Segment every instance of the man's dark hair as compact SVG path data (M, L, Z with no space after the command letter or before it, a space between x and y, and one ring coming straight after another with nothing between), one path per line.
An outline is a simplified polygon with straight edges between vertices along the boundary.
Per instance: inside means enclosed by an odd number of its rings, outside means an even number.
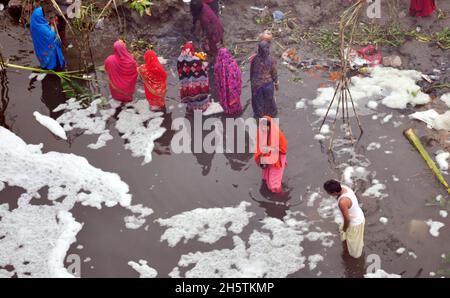
M337 181L335 180L329 180L325 182L323 186L326 191L331 194L332 193L340 193L342 190L341 184Z

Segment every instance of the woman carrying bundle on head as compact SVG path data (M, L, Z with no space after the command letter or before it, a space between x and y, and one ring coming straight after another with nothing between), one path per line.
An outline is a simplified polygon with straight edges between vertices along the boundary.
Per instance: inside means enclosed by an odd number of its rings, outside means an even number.
M263 116L259 121L259 125L257 135L256 151L254 157L256 164L262 168L262 178L269 190L273 193L282 193L282 180L285 169L287 165L286 159L288 143L285 136L273 118L269 116Z
M161 64L156 54L152 50L148 50L144 55L145 63L138 68L138 71L144 83L144 88L147 99L151 108L162 109L165 107L165 98L167 90L167 74L164 68Z
M182 103L187 103L187 110L191 112L197 110L204 111L210 106L209 95L209 84L206 63L201 58L196 55L194 46L193 46L192 42L187 42L182 48L181 54L178 59L177 66L180 83L180 95Z
M52 28L44 17L44 13L41 7L37 7L33 12L31 17L30 28L35 54L40 64L41 68L49 70L63 70L65 67L65 60L62 51L62 45L55 28Z
M109 78L109 88L113 99L123 102L129 102L133 100L138 74L137 69L137 64L133 56L127 51L125 43L121 40L119 40L114 43L114 54L109 56L105 61L105 69Z
M241 101L240 101L242 81L241 80L241 72L238 64L226 48L221 48L219 51L214 68L214 74L215 84L219 101L224 111L224 115L233 116L241 113L242 111Z

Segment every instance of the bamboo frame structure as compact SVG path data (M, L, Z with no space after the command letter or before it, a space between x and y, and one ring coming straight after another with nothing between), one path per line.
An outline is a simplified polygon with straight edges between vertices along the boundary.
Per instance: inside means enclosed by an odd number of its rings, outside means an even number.
M319 130L320 132L328 117L336 100L337 100L336 112L332 124L332 133L328 150L331 151L333 147L333 143L336 129L336 125L341 110L342 123L346 129L346 133L353 143L355 142L351 128L349 109L350 103L360 131L360 135L358 139L363 135L363 129L349 88L350 82L350 75L349 77L350 67L349 63L350 59L350 49L353 42L353 37L358 24L361 11L366 1L364 0L358 0L342 14L339 27L340 47L341 77L337 85L332 99L329 105ZM348 38L346 38L346 33L350 33Z

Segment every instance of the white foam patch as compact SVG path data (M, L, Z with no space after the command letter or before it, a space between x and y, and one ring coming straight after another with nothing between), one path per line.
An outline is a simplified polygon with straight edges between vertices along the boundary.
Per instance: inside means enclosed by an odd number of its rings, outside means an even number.
M324 219L333 218L335 223L339 225L343 223L343 218L338 206L337 201L335 198L323 198L317 210L320 217Z
M157 275L157 271L153 268L149 266L145 260L139 260L139 263L137 263L133 261L129 261L128 264L130 266L137 272L138 272L140 276L138 277L143 278L155 278Z
M76 222L72 215L68 212L52 206L33 206L25 203L19 205L19 207L11 211L0 207L0 236L5 236L0 242L0 268L10 264L14 268L13 272L19 277L74 277L64 267L64 262L65 256L71 244L76 241L76 235L82 227L80 223Z
M375 101L372 100L367 103L367 107L373 110L376 110L378 106L378 103Z
M319 198L320 198L320 194L318 192L314 192L310 194L308 198L307 205L309 207L310 207L314 206L314 202Z
M5 188L5 184L1 181L0 182L0 191L1 191Z
M386 185L383 184L378 181L378 180L375 179L371 182L374 184L367 189L365 191L362 195L367 197L381 199L388 197L388 194L382 193L382 191L386 189Z
M334 241L331 239L330 238L336 236L329 232L309 232L309 233L305 235L305 237L308 241L313 242L320 240L322 246L330 248L331 247L334 245Z
M380 217L379 219L380 223L385 224L389 223L388 222L388 219L385 217Z
M415 259L417 259L417 255L413 252L411 251L407 253L409 254L408 255Z
M376 142L374 142L370 143L367 147L368 152L369 151L373 151L374 150L379 149L381 148L381 144Z
M386 272L382 269L378 269L375 273L368 273L363 276L366 278L401 278L401 275L394 274L390 274Z
M449 213L445 210L441 210L440 209L439 214L442 218L447 218L448 214Z
M392 119L393 115L391 114L390 114L386 116L382 119L382 123L387 123Z
M430 102L430 97L426 94L422 92L420 87L415 82L421 80L421 73L414 70L399 70L394 68L384 67L378 67L370 69L370 76L366 77L353 76L351 80L350 90L355 106L359 106L359 113L373 113L361 109L368 104L372 110L376 106L367 102L380 100L382 104L390 108L397 109L405 109L409 103L411 106L426 104ZM312 102L316 109L315 114L319 116L323 116L334 95L335 89L331 87L318 88L318 95ZM339 100L335 100L332 107L332 115L334 115ZM349 112L353 115L353 111Z
M450 156L450 153L448 152L442 152L436 155L436 162L437 162L439 167L441 171L446 171L449 169L449 165L448 160Z
M234 247L230 249L215 250L207 252L201 252L191 253L181 256L178 266L173 269L169 276L174 277L181 277L180 267L193 267L185 273L183 277L192 278L251 278L249 277L258 278L264 277L271 278L281 278L296 272L305 267L306 258L302 255L303 249L301 245L304 239L304 234L308 229L311 224L303 220L300 221L287 215L283 220L268 217L262 220L262 229L268 232L263 232L255 230L250 236L247 244L238 236L233 236Z
M145 224L146 220L145 218L153 214L153 210L151 208L145 207L141 204L137 205L133 205L126 208L131 211L134 215L126 216L124 219L127 228L130 229L138 229Z
M440 99L442 101L450 108L450 93L445 93L447 94L442 95Z
M244 227L248 225L249 219L256 214L246 210L250 203L242 201L237 207L214 208L206 209L200 208L184 212L166 219L160 218L156 220L162 227L168 227L161 237L161 241L167 241L170 247L176 246L180 241L184 239L184 243L191 239L198 237L198 241L211 244L226 236L228 231L237 234L241 233ZM231 223L228 229L226 226Z
M37 122L38 122L45 127L51 132L55 135L64 140L67 140L67 137L65 131L57 121L47 116L43 115L36 111L33 114Z
M320 132L320 134L325 135L330 133L330 129L329 125L325 124L324 124L321 129Z
M45 153L41 152L42 145L28 145L15 134L0 126L0 181L5 181L8 185L22 187L25 191L17 200L17 208L10 211L5 203L0 210L0 236L4 236L0 243L0 268L9 265L14 266L14 272L20 277L68 277L72 275L64 268L64 258L71 244L76 242L75 237L81 228L81 224L75 221L70 211L76 203L97 208L101 208L103 204L109 207L119 204L124 207L129 207L131 200L128 185L122 181L117 174L105 172L90 165L85 158L71 154L66 154L54 152ZM50 200L54 205L33 205L29 203L33 198ZM45 187L49 190L46 198L41 198L38 191Z
M445 226L443 223L436 221L432 221L434 220L430 219L426 221L426 223L429 227L429 233L434 237L438 237L440 233L439 232L440 229Z
M321 134L316 134L314 137L314 139L320 141L326 139L326 136L325 136Z
M353 187L355 182L359 180L366 181L369 174L369 172L363 167L359 167L347 166L344 170L342 176L342 181L347 185L350 187Z
M127 140L124 148L131 151L133 157L144 157L143 165L152 161L152 152L154 148L154 141L161 137L165 133L166 129L161 126L163 119L162 117L163 113L151 111L146 100L139 100L132 103L128 103L120 113L116 125L117 130L122 134L121 137Z
M432 125L434 129L441 130L450 130L450 111L448 111L443 114L437 116L434 121L433 125Z
M396 253L400 255L404 253L406 250L405 248L401 247L402 248L398 248L396 251Z
M320 254L316 254L308 257L309 266L309 270L314 270L317 266L318 263L324 260L323 256L320 255Z
M108 119L112 117L115 112L115 108L108 104L105 108L100 108L101 103L101 99L97 99L92 102L89 107L83 108L80 103L75 98L71 98L66 103L59 105L53 112L64 111L64 112L57 120L63 127L65 131L71 131L77 129L81 130L88 135L99 135L96 143L90 144L87 146L92 149L98 149L106 145L106 142L112 139L109 129L106 127Z
M306 103L307 99L303 99L305 98L301 99L300 101L296 102L296 104L295 108L298 109L302 109L306 108Z

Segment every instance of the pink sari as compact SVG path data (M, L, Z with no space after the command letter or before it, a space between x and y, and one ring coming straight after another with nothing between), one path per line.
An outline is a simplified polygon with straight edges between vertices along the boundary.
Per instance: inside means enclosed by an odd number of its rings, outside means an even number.
M262 172L262 179L265 181L268 188L272 193L281 193L282 191L282 180L286 166L286 154L280 154L279 158L281 163L281 167L279 168L273 165L268 165Z
M127 50L124 42L119 40L114 43L114 54L109 56L105 61L105 69L109 77L109 87L113 99L123 102L129 102L133 100L133 95L134 93L138 75L137 69L138 65L131 54Z

